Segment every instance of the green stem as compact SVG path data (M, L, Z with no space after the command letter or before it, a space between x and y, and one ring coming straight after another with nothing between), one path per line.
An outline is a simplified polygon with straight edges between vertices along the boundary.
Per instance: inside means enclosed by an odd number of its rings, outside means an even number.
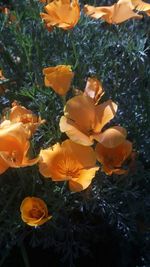
M75 62L73 67L74 71L78 65L79 61L78 57L79 53L77 52L76 45L73 33L73 31L70 31L68 37L69 35L69 38L71 42L74 56L75 60Z
M22 243L20 248L22 256L24 262L24 266L26 267L30 267L30 265L28 257L27 252L23 243Z
M61 98L63 106L67 105L66 104L66 95L62 96L61 97Z

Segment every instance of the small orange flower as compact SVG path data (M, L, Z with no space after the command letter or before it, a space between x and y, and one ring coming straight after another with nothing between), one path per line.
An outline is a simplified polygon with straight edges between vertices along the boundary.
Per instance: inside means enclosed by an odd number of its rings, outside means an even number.
M107 130L101 133L102 128L115 116L117 110L117 106L113 101L109 100L99 105L95 105L94 100L88 96L82 94L74 97L69 100L66 104L64 111L64 116L61 117L60 122L60 128L61 132L65 132L70 139L75 142L83 145L88 146L92 145L95 138L99 142L107 146L111 147L115 146L120 143L125 139L126 134L125 130L121 127L114 127Z
M6 15L8 15L9 11L9 8L5 7L0 7L0 12L1 12Z
M100 168L95 166L96 162L96 156L94 150L90 147L86 147L75 143L70 140L66 140L61 144L57 143L52 147L47 149L41 150L40 154L39 169L40 173L45 177L52 178L53 181L65 181L65 180L69 181L69 187L71 191L77 192L81 191L85 189L90 185L93 178L94 178L96 171Z
M93 7L95 6L86 5L84 6L84 10L85 14L93 18L98 19L102 19L106 21L107 23L112 24L118 24L123 22L129 19L134 18L140 19L144 16L141 15L138 15L137 13L133 11L133 7L130 1L131 0L119 0L118 2L113 5L109 6Z
M55 26L63 29L66 30L72 29L77 23L80 17L80 10L78 0L55 0L45 6L45 10L47 14L43 13L40 14L42 19L43 19L48 28L53 29Z
M98 104L99 101L103 95L104 94L101 82L98 79L94 78L88 78L85 89L84 90L84 95L86 95L90 97L94 100L95 104Z
M22 122L25 127L26 128L30 130L31 134L33 134L35 132L39 125L43 124L46 121L44 120L43 120L39 117L34 114L33 113L32 111L27 109L23 106L22 106L16 101L15 100L12 104L12 108L10 110L8 115L8 119L12 122Z
M10 167L17 168L21 167L30 166L36 164L39 159L35 158L30 160L27 155L28 151L30 147L30 144L28 140L29 138L29 131L27 131L24 127L22 123L13 123L7 120L4 120L0 125L0 173L2 173L7 169Z
M47 205L45 203L42 199L35 197L27 197L22 201L20 209L21 213L21 217L23 221L27 224L31 226L39 226L43 224L48 221L48 220L52 218L52 216L49 216L48 213Z
M137 10L137 11L141 11L146 12L147 15L150 16L150 3L147 3L141 0L130 0L133 6L133 8Z
M131 155L132 151L132 143L127 140L126 140L118 146L111 148L106 147L99 143L96 145L96 149L95 150L97 155L97 159L103 166L103 170L107 175L111 175L114 173L119 175L122 174L126 173L128 171L121 168L126 159Z
M45 68L43 69L43 73L45 76L45 81L44 79L45 85L45 86L50 87L57 93L62 96L66 94L68 91L70 87L72 78L74 77L74 74L71 69L71 66L67 65L59 65L55 67L51 67Z
M5 85L1 84L1 82L5 81L6 79L3 74L2 70L0 69L0 93L4 93L6 89Z
M14 22L16 22L17 19L15 15L11 12L9 8L5 7L1 8L0 6L0 12L1 12L6 15L8 19L8 23L10 24Z

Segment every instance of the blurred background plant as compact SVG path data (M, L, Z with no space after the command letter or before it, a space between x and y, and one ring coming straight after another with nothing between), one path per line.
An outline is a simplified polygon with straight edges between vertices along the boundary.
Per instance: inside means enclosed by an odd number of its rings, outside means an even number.
M150 263L148 250L150 243L149 233L150 229L149 166L149 158L150 144L149 140L150 112L149 106L150 100L150 30L149 26L150 18L145 16L142 20L131 20L119 25L109 25L102 21L92 20L81 13L80 21L74 29L68 32L55 28L51 33L46 29L39 15L43 8L43 4L36 0L25 1L14 0L10 1L0 1L1 10L5 7L9 8L9 13L0 12L0 68L3 72L5 79L0 80L1 95L0 100L0 107L1 115L5 108L9 107L15 99L25 106L41 116L46 122L36 133L32 144L37 154L41 147L45 147L63 139L59 130L59 119L63 112L63 105L61 99L52 91L44 86L42 68L62 64L71 65L75 73L75 77L73 83L74 87L83 90L89 76L95 76L102 81L105 92L104 99L112 98L119 106L119 110L112 124L119 124L128 130L128 139L132 141L136 152L136 160L130 167L130 174L119 177L115 175L108 177L102 173L98 174L91 187L79 194L70 193L64 184L44 180L40 175L36 166L17 170L11 169L2 175L0 181L0 223L0 257L1 255L0 266L12 266L12 258L15 266L21 266L22 260L25 266L33 266L30 247L37 247L43 257L50 257L49 250L54 261L54 266L62 266L62 262L67 266L82 266L87 259L94 266L112 266L116 267L131 266L148 267ZM30 228L21 221L19 211L20 204L23 198L33 194L45 200L54 219L39 228ZM80 4L81 8L85 4L99 5L98 1L82 1ZM114 3L114 1L101 1L101 5ZM46 248L42 252L41 247Z

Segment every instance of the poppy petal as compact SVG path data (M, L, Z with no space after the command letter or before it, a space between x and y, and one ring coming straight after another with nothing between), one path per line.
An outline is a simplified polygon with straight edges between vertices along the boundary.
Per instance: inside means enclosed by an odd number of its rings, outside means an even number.
M115 127L110 128L99 134L92 135L94 136L92 137L104 146L110 148L116 147L117 146L123 142L126 138L127 134L126 130L122 127L118 126L113 126Z

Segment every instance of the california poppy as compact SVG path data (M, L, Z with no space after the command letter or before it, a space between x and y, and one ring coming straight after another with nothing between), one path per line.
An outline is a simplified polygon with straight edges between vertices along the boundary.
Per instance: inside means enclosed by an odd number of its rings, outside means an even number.
M95 150L96 151L97 159L102 165L103 167L103 171L108 175L112 175L113 173L118 174L123 174L127 172L127 170L123 169L122 166L126 159L131 155L132 149L132 143L127 140L124 140L120 145L113 148L110 148L106 147L99 143L97 143Z
M46 13L42 13L40 14L42 19L43 19L47 27L48 28L53 29L53 27L58 27L63 29L66 30L72 29L77 23L80 17L80 10L78 0L55 0L53 1L44 7Z
M84 6L84 10L85 14L93 18L98 19L102 19L106 21L107 23L112 24L118 24L123 22L129 19L134 18L140 19L144 16L140 15L139 15L135 12L133 10L131 2L128 0L119 0L118 2L110 6L106 6L96 7L88 5L86 5Z
M8 120L4 120L0 125L0 157L1 165L0 169L4 164L5 161L5 167L2 168L4 169L1 169L1 173L5 171L6 169L10 167L17 168L21 167L30 166L36 164L39 158L29 159L27 155L30 147L30 143L28 139L29 139L30 133L24 128L23 124L19 122L17 123L13 123Z
M12 122L22 122L25 127L29 129L31 134L33 134L35 132L39 125L43 124L45 121L46 120L42 120L41 117L40 117L36 115L30 110L21 105L16 101L15 100L12 104L12 107L8 112L7 118ZM4 117L5 119L5 116Z
M51 67L45 68L43 69L43 73L45 76L44 80L45 84L45 86L50 87L58 94L63 96L64 95L68 92L69 88L70 88L71 82L74 76L74 74L71 69L71 66L67 65L59 65L55 67Z
M49 216L48 213L48 209L46 203L41 199L37 197L26 197L22 202L20 207L21 215L22 220L27 224L31 226L39 226L43 224L48 221L48 220L52 218L52 216Z
M96 156L94 150L90 147L83 146L75 143L70 140L66 140L61 144L58 143L53 146L47 149L41 150L40 154L39 169L40 173L45 177L50 178L54 181L68 181L70 190L76 192L81 191L85 189L90 185L93 178L94 178L95 174L99 167L95 166L96 162Z
M99 105L95 105L94 101L91 97L84 95L79 95L70 99L66 104L64 111L64 116L61 117L60 122L60 128L61 132L65 132L70 139L75 142L83 145L88 146L92 145L95 138L99 142L111 147L115 146L124 140L126 135L126 131L121 127L113 127L101 133L103 127L115 116L117 110L117 106L111 99Z

